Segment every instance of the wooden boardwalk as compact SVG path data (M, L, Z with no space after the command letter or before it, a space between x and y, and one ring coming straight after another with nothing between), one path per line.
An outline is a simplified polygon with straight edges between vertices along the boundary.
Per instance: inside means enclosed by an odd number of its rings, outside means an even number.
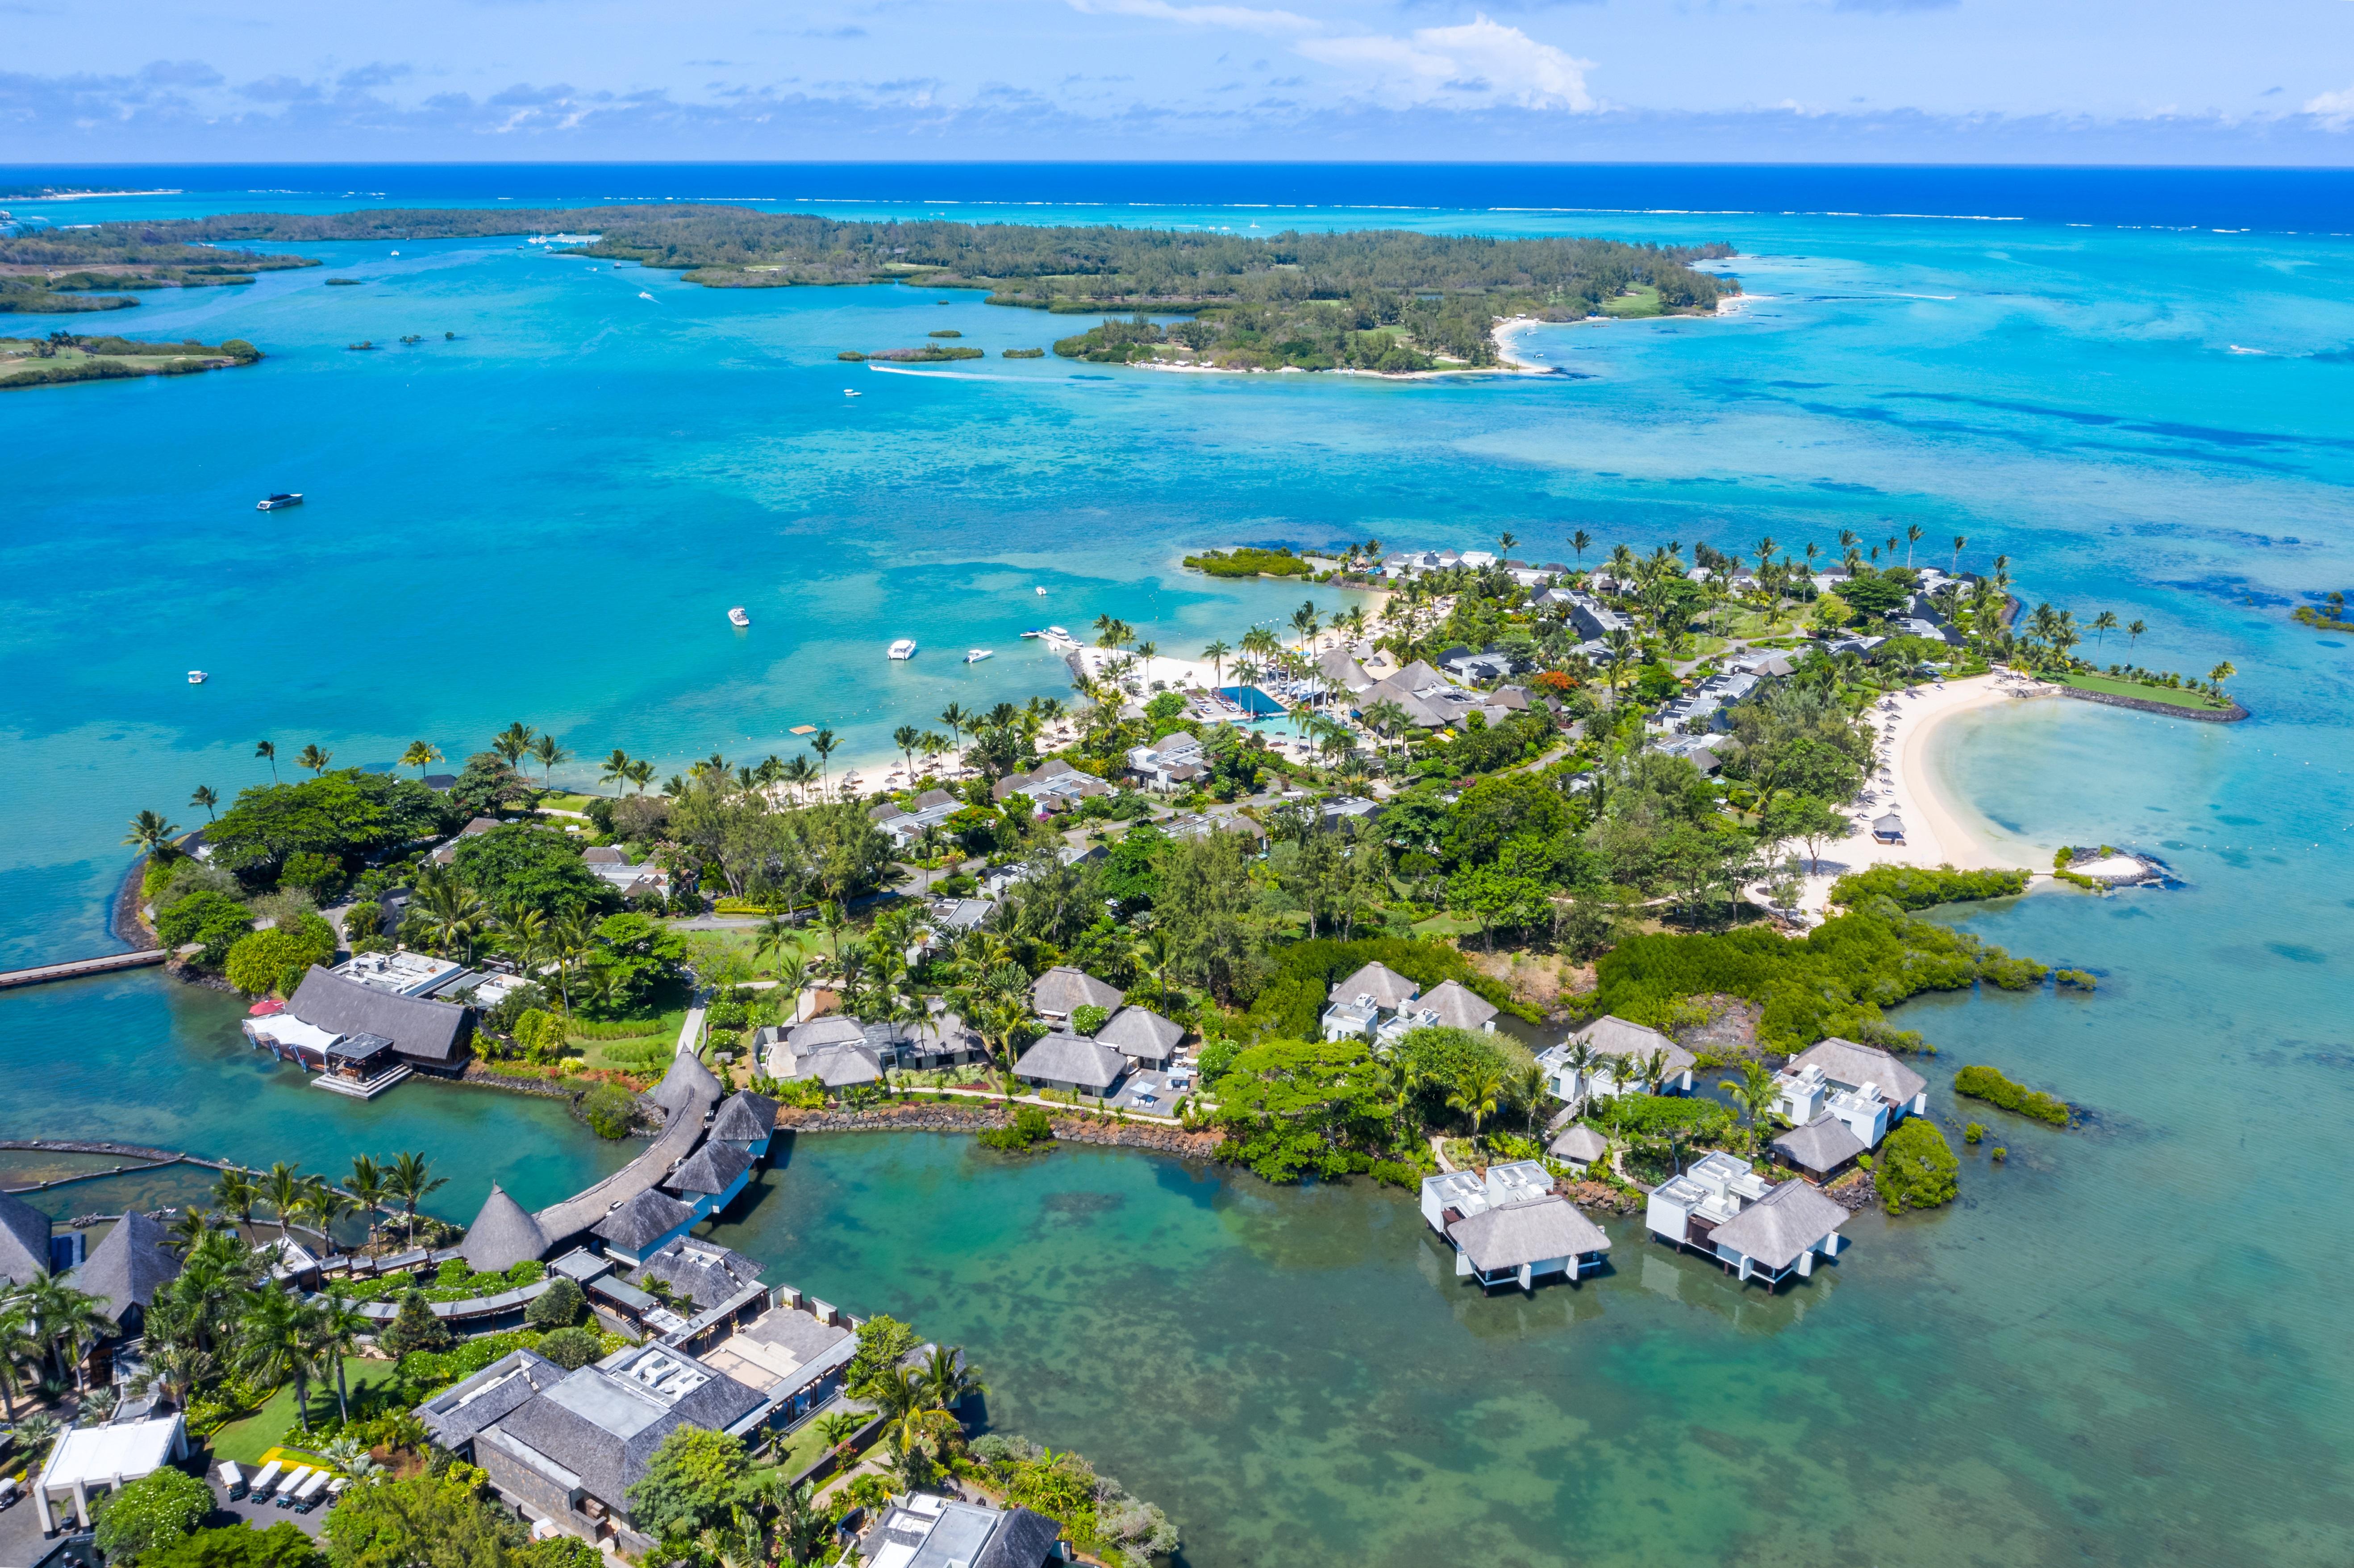
M155 948L0 972L0 989L14 988L118 971L164 963L172 955L169 949Z

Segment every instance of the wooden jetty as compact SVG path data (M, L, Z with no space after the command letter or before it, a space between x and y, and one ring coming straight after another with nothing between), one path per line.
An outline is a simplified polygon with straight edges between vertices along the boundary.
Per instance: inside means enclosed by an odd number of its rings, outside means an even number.
M0 989L15 988L162 964L173 956L170 949L157 948L98 957L0 972Z

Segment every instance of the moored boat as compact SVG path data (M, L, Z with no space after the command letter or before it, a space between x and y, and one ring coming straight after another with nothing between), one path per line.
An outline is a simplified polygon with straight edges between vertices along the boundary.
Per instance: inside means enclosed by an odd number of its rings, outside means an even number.
M302 505L304 497L302 493L279 493L269 495L257 503L257 510L268 511Z
M750 621L744 607L732 607L727 612L726 617L730 623L738 628L749 627Z
M917 641L911 638L901 638L892 642L886 651L888 658L896 661L912 660L917 650Z
M208 679L208 673L200 669L192 669L187 672L187 680L189 684L197 685L205 683Z
M993 657L993 651L986 649L972 649L965 655L964 662L968 664L975 663Z

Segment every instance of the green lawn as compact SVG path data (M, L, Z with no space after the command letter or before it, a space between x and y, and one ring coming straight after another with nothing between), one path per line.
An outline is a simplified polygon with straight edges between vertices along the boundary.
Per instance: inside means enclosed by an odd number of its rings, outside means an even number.
M1647 285L1638 285L1626 293L1603 302L1601 307L1604 314L1614 317L1629 318L1656 316L1661 313L1660 297L1657 288Z
M2108 676L2078 673L2071 673L2060 677L2062 683L2090 691L2151 701L2179 707L2215 711L2224 706L2201 693L2149 684Z
M255 1414L225 1425L209 1441L215 1460L231 1459L241 1464L259 1464L267 1449L279 1446L296 1415L292 1384L283 1385ZM394 1363L349 1356L344 1360L347 1392L356 1409L364 1383L388 1387L394 1378ZM313 1384L310 1407L313 1419L334 1413L336 1394L331 1379L323 1384Z

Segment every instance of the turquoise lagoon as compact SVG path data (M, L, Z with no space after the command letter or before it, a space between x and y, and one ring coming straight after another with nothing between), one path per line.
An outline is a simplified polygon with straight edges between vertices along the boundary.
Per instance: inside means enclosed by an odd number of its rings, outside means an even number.
M1591 1287L1485 1299L1457 1287L1405 1200L1362 1188L1284 1192L1157 1158L1075 1150L1013 1163L945 1139L803 1138L720 1234L771 1263L771 1277L967 1344L989 1373L992 1422L1086 1452L1181 1520L1190 1563L2163 1562L2342 1563L2353 1549L2354 1379L2333 1263L2354 1213L2346 647L2288 621L2296 597L2349 582L2350 255L2331 237L1831 217L1333 212L1284 220L1734 240L1752 303L1730 321L1537 328L1526 355L1574 374L1444 384L1162 375L996 358L1073 324L905 289L725 293L484 241L316 248L329 266L104 319L149 337L247 335L271 355L250 371L0 398L12 503L0 523L0 678L7 694L0 938L12 963L101 948L124 817L264 778L255 739L381 767L420 736L456 758L517 716L587 757L789 754L791 724L831 722L863 758L943 706L1060 693L1059 671L1016 631L1116 613L1177 651L1288 612L1300 590L1210 584L1174 567L1184 548L1244 540L1469 545L1511 528L1542 559L1569 533L1744 548L1925 528L1925 558L2009 556L2026 598L2148 623L2131 658L2197 673L2228 657L2255 720L2228 729L2054 701L1967 715L1935 746L1950 786L2026 859L2059 842L2115 842L2163 855L2184 885L2101 899L2046 894L1952 916L2013 949L2096 972L2094 996L1954 996L1910 1005L1942 1119L1953 1067L1982 1060L2089 1107L2086 1127L2061 1134L1981 1110L2009 1161L1966 1153L1964 1202L1927 1218L1862 1217L1839 1269L1772 1299L1614 1228L1615 1270ZM544 1104L421 1084L360 1108L306 1089L243 1052L229 1001L141 975L0 997L7 1132L128 1137L260 1161L423 1147L453 1175L438 1209L464 1218L493 1177L544 1202L615 1160ZM951 324L989 360L907 375L835 362ZM1238 225L1264 215L1126 207L1091 215ZM263 515L252 500L291 487L310 504ZM897 634L927 645L909 667L880 657Z

